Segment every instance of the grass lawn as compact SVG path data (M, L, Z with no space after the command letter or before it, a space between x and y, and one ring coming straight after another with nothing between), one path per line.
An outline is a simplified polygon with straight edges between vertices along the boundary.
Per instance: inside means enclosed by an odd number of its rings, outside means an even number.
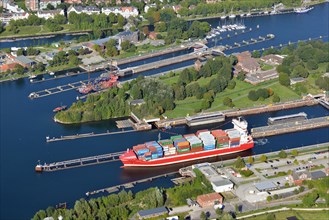
M323 220L328 219L329 213L329 211L308 211L310 212L302 211L297 211L291 210L293 211L289 211L279 212L275 213L276 219L286 219L287 217L294 216L301 220ZM267 214L263 215L247 218L245 219L262 220L266 219Z
M227 89L222 92L217 94L211 108L205 111L216 111L229 109L229 107L223 105L223 99L226 97L230 97L235 105L236 108L244 108L262 105L267 105L272 103L272 99L271 97L263 101L257 101L253 102L248 99L248 94L250 90L256 90L260 88L271 88L281 99L281 101L287 101L297 99L301 97L288 87L280 85L277 79L274 79L260 84L255 86L243 81L236 80L236 87L233 89ZM202 101L197 99L194 97L189 97L184 100L179 101L175 101L176 107L174 110L166 112L165 115L170 118L183 117L187 115L195 114L195 109L200 108ZM177 81L178 76L167 78L162 80L167 84L171 84ZM210 78L202 78L197 81L201 85L205 85L213 78L209 77Z
M179 78L179 75L176 75L172 77L164 77L160 80L162 81L166 84L171 85L177 82Z
M66 64L64 65L57 66L49 67L51 66L47 67L48 72L49 71L54 71L52 72L59 71L73 68L77 67L74 65Z
M261 65L261 70L265 71L273 69L274 67L270 65L263 63Z

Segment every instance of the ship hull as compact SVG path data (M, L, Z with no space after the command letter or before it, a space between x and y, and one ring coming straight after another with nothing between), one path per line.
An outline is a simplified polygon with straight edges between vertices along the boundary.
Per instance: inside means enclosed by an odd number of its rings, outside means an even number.
M196 152L177 155L165 157L153 160L148 161L136 159L125 159L123 154L120 159L124 165L124 167L152 167L169 165L181 163L196 160L209 158L219 156L231 154L240 152L248 150L254 147L254 143L253 141L248 143L242 144L238 147L225 148L221 148L212 150Z

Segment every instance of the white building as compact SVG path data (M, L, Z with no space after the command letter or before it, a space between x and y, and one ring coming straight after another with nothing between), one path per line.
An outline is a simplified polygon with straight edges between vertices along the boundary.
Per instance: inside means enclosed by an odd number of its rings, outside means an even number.
M29 13L24 12L22 13L2 13L0 17L0 21L6 24L7 24L11 21L9 20L14 20L25 19L29 17Z
M144 6L144 12L147 13L150 8L156 8L157 6L155 3L153 4L148 4Z
M85 13L89 15L94 14L98 14L100 13L100 9L95 6L84 6L86 7L80 6L74 6L72 5L68 8L67 13L67 14L71 14L69 13L74 12L78 14Z
M45 18L46 20L50 18L54 18L54 16L58 14L63 15L64 15L64 10L50 10L46 11L39 11L37 12L37 16L40 18Z
M223 192L229 191L233 190L234 185L229 179L225 178L218 174L214 168L212 168L210 163L203 163L201 164L193 165L192 167L193 169L196 168L208 179L212 186L214 191L218 193Z
M109 15L111 13L117 14L115 15L121 14L124 18L135 17L139 15L139 12L137 8L135 7L106 7L102 8L102 13Z
M209 178L209 180L215 192L219 193L221 192L225 192L233 190L234 184L228 179L224 178L220 176L217 176Z
M11 12L12 13L24 13L24 10L20 8L14 3L9 2L5 4L4 3L4 8Z
M61 3L61 0L40 0L39 3L39 9L46 9L48 4L52 5L55 9L58 5L62 4Z

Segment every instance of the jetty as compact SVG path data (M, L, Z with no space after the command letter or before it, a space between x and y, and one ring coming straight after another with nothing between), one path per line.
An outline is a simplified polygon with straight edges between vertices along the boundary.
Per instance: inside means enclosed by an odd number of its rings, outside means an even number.
M173 171L175 172L170 172L154 176L138 180L126 183L113 186L100 189L92 191L86 192L86 196L93 195L100 193L106 193L104 192L111 193L116 192L123 188L126 189L133 188L136 184L153 181L153 180L164 177L172 176L178 174L178 171Z
M54 137L50 138L51 137L46 137L46 142L52 142L68 140L72 140L76 139L87 138L103 136L119 134L129 133L136 132L136 130L121 130L123 131L109 132L109 131L101 133L97 133L91 132L92 133L87 133L72 135L62 136L58 137ZM124 124L123 127L121 128L124 128Z
M57 162L53 162L48 164L46 163L43 165L40 164L36 166L36 171L43 172L41 171L49 172L62 170L67 169L75 168L92 165L111 162L117 161L119 160L119 156L126 152L124 151L120 151L122 152L117 152L113 153L105 154L94 156L86 157L82 158L63 161Z
M273 34L267 34L267 35L263 37L264 36L259 36L259 37L255 39L256 38L252 38L249 40L244 40L241 42L235 42L233 46L227 45L226 45L224 50L231 50L247 46L254 44L255 44L263 42L274 39L275 37L275 35Z
M77 89L82 86L87 84L88 82L88 80L83 80L81 81L70 83L63 85L38 91L30 93L28 97L32 99L40 98L56 94L64 92L71 90Z
M300 121L286 123L260 127L254 128L251 129L251 133L252 137L257 138L270 136L282 134L295 132L307 130L324 127L328 127L329 125L329 116L325 116L327 117L322 117L316 118Z

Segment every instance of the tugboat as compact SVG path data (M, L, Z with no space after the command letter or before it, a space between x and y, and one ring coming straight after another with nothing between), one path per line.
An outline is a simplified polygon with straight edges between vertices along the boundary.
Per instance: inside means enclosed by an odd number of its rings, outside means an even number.
M55 108L54 110L53 108L53 112L56 113L61 111L66 110L67 106L65 104L64 106L60 106Z
M43 170L43 168L41 164L40 165L40 160L38 160L38 164L36 165L35 170L37 172L42 172Z

